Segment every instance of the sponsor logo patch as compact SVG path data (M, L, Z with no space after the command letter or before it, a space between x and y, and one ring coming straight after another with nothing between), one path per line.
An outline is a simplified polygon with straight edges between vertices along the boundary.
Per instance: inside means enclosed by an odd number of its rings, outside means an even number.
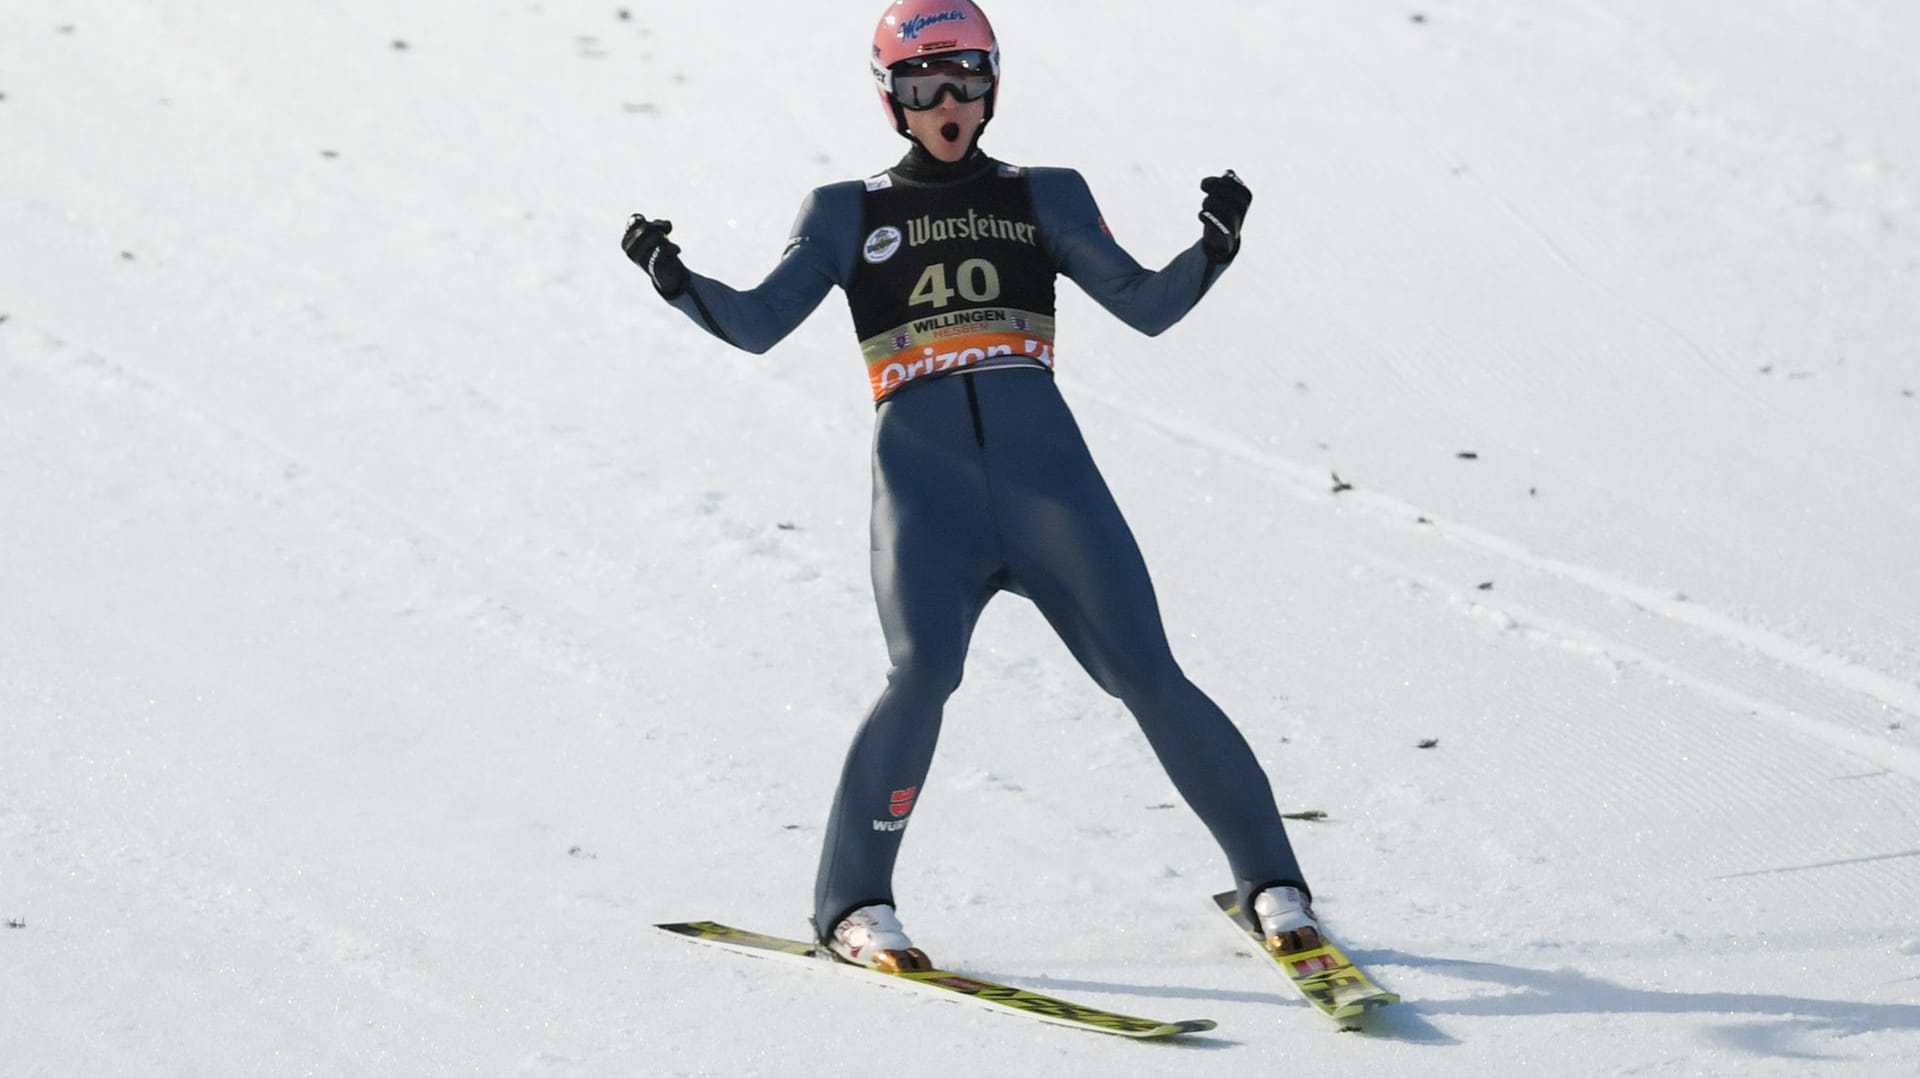
M893 257L902 247L902 233L898 228L891 226L882 226L871 233L865 240L862 250L863 258L870 264L881 264Z
M903 40L916 41L928 28L950 22L965 22L968 18L966 12L958 8L936 13L917 15L898 26L898 36Z
M897 818L905 817L911 812L917 796L917 786L894 791L890 796L889 812L892 817Z

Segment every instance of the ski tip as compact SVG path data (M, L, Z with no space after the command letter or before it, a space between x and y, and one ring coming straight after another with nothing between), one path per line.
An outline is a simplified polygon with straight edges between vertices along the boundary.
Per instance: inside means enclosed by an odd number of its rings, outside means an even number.
M1329 1012L1330 1016L1339 1021L1351 1021L1361 1019L1378 1010L1401 1002L1401 997L1394 993L1382 992L1377 994L1339 1006Z
M1164 1023L1153 1027L1124 1034L1136 1039L1147 1040L1164 1039L1189 1034L1208 1031L1216 1028L1217 1023L1210 1019L1197 1019Z
M1188 1033L1209 1031L1215 1029L1218 1024L1212 1019L1197 1019L1170 1024L1172 1029L1177 1033Z
M655 928L680 935L703 938L718 935L740 934L739 931L713 921L694 921L690 922L678 922L656 923Z

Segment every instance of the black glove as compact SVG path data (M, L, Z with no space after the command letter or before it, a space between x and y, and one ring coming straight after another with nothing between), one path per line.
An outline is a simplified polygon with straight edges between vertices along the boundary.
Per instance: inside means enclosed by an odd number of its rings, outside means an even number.
M680 248L667 238L672 228L671 222L664 220L650 220L639 214L633 214L622 240L622 248L632 261L648 272L656 289L662 297L671 300L685 291L689 280L688 272L679 257Z
M1251 192L1232 170L1228 170L1222 175L1202 180L1201 188L1206 195L1199 216L1203 226L1202 244L1210 262L1217 264L1229 263L1235 256L1239 248L1241 227L1252 199Z

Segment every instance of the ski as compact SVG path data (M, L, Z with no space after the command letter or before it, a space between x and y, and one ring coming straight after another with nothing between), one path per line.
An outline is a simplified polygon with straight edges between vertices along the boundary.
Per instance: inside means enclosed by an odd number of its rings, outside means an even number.
M1019 1014L1054 1024L1146 1040L1160 1039L1213 1029L1217 1023L1208 1019L1167 1022L1127 1015L1057 999L1011 986L944 970L891 973L843 962L815 944L748 931L709 921L659 924L655 927L692 939L759 955L802 959L904 986L936 992L948 998L973 1001L1007 1013Z
M1334 1019L1345 1022L1357 1019L1377 1009L1399 1002L1400 997L1379 987L1322 932L1322 946L1310 950L1280 955L1268 950L1260 929L1239 906L1236 892L1229 891L1213 896L1217 905L1259 949L1261 954L1269 958L1315 1007Z

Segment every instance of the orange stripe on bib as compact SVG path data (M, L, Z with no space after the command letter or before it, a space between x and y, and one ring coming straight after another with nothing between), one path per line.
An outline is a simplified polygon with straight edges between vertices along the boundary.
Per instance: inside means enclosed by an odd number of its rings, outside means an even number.
M907 383L959 371L1015 366L1053 367L1053 317L1004 308L981 308L919 320L873 336L862 342L873 398L877 403Z
M1018 334L982 333L944 340L939 344L895 353L870 362L868 372L874 400L878 402L909 382L963 370L976 370L1020 365L1052 369L1052 341Z

